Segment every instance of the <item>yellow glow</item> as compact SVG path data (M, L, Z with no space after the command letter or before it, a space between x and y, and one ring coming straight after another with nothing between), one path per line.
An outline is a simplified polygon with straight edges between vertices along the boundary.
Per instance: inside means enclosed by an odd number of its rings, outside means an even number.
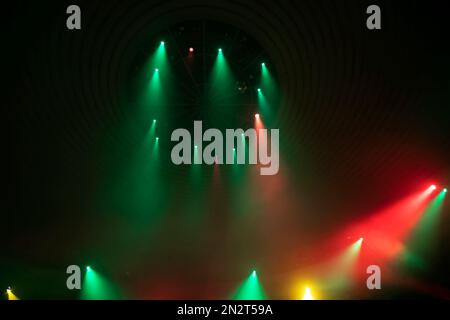
M291 283L295 284L290 288L290 295L291 299L298 300L320 300L320 290L318 286L314 285L314 281L302 279L296 278L298 279L292 279Z
M14 294L11 289L7 289L7 292L8 300L18 300L20 299L16 296Z
M303 300L314 300L312 295L311 293L311 289L308 287L306 287L305 292L303 296Z

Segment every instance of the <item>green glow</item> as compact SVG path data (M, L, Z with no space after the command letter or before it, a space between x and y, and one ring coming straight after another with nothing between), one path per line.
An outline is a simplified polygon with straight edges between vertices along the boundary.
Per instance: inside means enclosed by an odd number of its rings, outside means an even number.
M148 94L149 100L148 98L149 105L152 109L152 113L153 112L157 113L161 111L164 99L164 95L163 93L161 81L160 74L156 69L150 81L149 89Z
M213 120L222 121L225 116L234 114L234 112L237 112L236 108L238 108L237 97L238 92L235 86L236 82L230 67L222 50L219 48L212 70L210 81L211 85L209 89L209 99L210 109L209 111Z
M144 98L142 101L143 107L146 111L146 114L142 117L152 119L153 117L164 118L169 101L169 97L173 96L169 94L172 90L170 78L171 68L169 60L163 40L160 45L156 49L146 66L147 70L151 70L146 78L146 85L143 89Z
M165 70L167 70L169 66L169 63L164 42L161 42L159 47L157 49L152 59L152 64L154 68L161 68Z
M262 62L261 66L260 91L258 91L258 104L261 109L262 113L266 116L266 119L270 121L273 114L280 101L280 97L277 85L266 64Z
M269 103L261 89L258 89L258 95L257 93L258 99L258 105L261 111L261 112L265 118L269 118L271 114L271 110Z
M345 290L349 288L352 283L353 273L355 270L363 242L363 238L361 238L349 246L340 254L333 261L328 268L331 270L325 279L322 281L324 285L322 289L329 291L340 292L341 290Z
M158 159L159 155L159 137L156 137L154 142L153 151L153 159L152 159L155 164L157 164Z
M244 282L237 291L233 298L236 300L265 300L266 298L263 288L259 282L257 273L254 269L251 274Z
M91 268L87 267L83 283L81 294L81 299L86 300L117 300L122 298L118 290L113 285L97 272Z
M276 84L274 80L265 63L262 63L261 66L261 85L263 89L267 90L271 89L275 89L276 85Z
M435 234L439 224L440 212L441 214L446 193L445 188L429 203L416 227L407 242L408 244L407 248L401 258L402 262L406 263L406 266L415 269L423 269L427 267L428 257L433 254L433 250L435 250L436 239Z
M360 238L359 240L354 243L346 250L343 253L339 258L338 263L339 267L346 271L347 270L351 269L354 265L360 252L363 241L363 238Z

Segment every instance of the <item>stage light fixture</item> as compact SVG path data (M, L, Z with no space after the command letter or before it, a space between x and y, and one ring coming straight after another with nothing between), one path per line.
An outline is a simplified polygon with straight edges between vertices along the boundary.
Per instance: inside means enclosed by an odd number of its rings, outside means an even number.
M445 193L447 193L448 189L446 188L444 188L443 191Z
M194 48L192 47L190 47L189 50L190 53L193 53L194 52Z
M260 115L257 113L256 115L255 113L255 118L258 119L259 119Z

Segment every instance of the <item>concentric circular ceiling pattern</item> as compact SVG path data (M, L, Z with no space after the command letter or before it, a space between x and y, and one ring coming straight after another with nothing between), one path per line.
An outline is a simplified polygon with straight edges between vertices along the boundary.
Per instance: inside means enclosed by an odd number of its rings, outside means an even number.
M121 271L128 262L138 275L130 283L142 282L141 292L147 290L150 280L164 272L167 281L171 272L184 273L183 265L168 265L172 258L182 260L188 265L195 286L205 277L215 277L213 270L229 270L222 280L235 279L251 264L244 256L252 249L259 249L248 256L266 265L267 270L285 272L294 266L276 266L277 262L294 255L313 238L314 232L322 236L338 228L336 221L343 222L421 187L432 179L444 179L448 173L449 153L448 108L441 101L449 101L448 82L449 66L446 55L430 56L428 48L438 48L443 41L426 26L414 24L418 19L404 6L383 2L383 30L374 33L365 28L367 3L356 4L352 1L134 1L78 1L82 11L82 31L67 31L65 25L67 3L19 5L20 19L11 23L13 32L21 36L13 41L22 62L15 77L15 117L12 133L18 142L14 147L18 160L14 167L16 189L22 197L15 207L21 214L11 218L15 222L27 221L16 230L17 247L5 249L11 257L24 253L43 262L85 260L104 249L98 263L121 260ZM119 173L141 141L152 119L136 119L136 109L129 88L134 75L142 65L140 58L152 54L161 37L169 35L181 27L198 25L225 30L238 30L239 35L248 36L248 47L261 52L249 69L256 68L260 57L267 59L278 82L281 98L272 127L280 129L281 159L281 179L287 187L283 195L275 194L282 211L289 212L287 224L277 212L272 212L279 226L289 225L281 240L262 247L250 244L247 250L238 251L235 263L229 256L213 256L207 265L200 265L208 255L208 248L198 249L202 242L216 244L208 236L184 237L174 226L165 226L164 230L193 242L191 256L176 247L178 240L161 234L157 240L167 240L173 247L163 249L126 248L150 239L139 232L135 234L135 223L148 221L134 217L133 223L127 224L125 217L115 213L113 194L99 194L111 185L120 183L126 189L128 180ZM170 190L165 209L174 220L182 219L169 209L189 196L184 177L178 177L178 169L168 164L162 174L166 179L161 188ZM225 228L217 237L222 240L231 237L230 246L245 247L248 236ZM222 39L216 31L203 44L208 55L213 55ZM287 238L305 229L310 230L304 245ZM132 251L139 257L112 257L116 252ZM34 22L41 27L25 29L23 21ZM180 46L175 37L167 40L167 46ZM284 195L303 204L283 203ZM253 231L250 219L240 232ZM67 230L73 230L79 237L67 239ZM27 236L33 232L33 249L29 245ZM65 250L54 248L54 243L64 243ZM161 258L160 264L151 260L152 254ZM142 273L147 268L153 272L151 277ZM53 257L40 254L51 250ZM271 219L257 227L267 227ZM215 294L225 289L212 288ZM176 57L173 68L179 70ZM165 135L161 145L171 137ZM167 123L167 132L174 129Z

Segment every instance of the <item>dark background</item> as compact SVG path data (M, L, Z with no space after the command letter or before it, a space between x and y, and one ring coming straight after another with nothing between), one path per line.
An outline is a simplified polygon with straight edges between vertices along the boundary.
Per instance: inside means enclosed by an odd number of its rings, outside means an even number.
M125 287L132 297L218 298L237 284L249 268L244 262L247 256L276 273L288 272L292 266L275 266L275 261L325 237L347 222L430 184L450 185L450 110L450 49L448 43L448 10L443 1L375 1L382 9L382 30L370 31L365 28L367 1L76 1L82 10L82 31L68 31L65 26L67 1L19 1L7 10L6 23L4 93L6 148L5 210L0 214L3 237L0 254L0 288L6 288L12 280L23 297L46 298L73 298L77 295L64 289L66 266L72 264L95 264ZM228 241L226 219L195 231L221 234L213 241L194 239L189 232L179 234L178 215L171 215L162 233L150 238L132 237L133 227L126 224L127 216L124 211L113 212L114 202L107 195L99 196L113 181L119 184L122 178L114 175L128 160L128 155L140 139L138 127L129 133L120 125L134 116L127 102L129 72L145 37L153 40L170 28L190 21L223 25L225 31L237 28L257 42L274 68L284 98L272 127L280 127L282 148L290 182L289 195L299 195L305 205L300 211L295 204L287 204L291 219L299 224L301 244L283 239L281 247L265 250L256 244L248 247L233 239L234 248L222 248L220 244ZM439 253L425 279L446 288L450 288L449 235L449 212L447 200L439 232ZM186 179L168 164L163 174L172 191L166 201L184 203ZM398 298L423 295L410 289L392 288L384 297ZM155 295L152 290L169 286L176 291ZM145 241L152 241L152 249L144 253L139 250ZM221 40L213 38L209 42L212 51ZM224 195L217 206L228 200ZM223 250L227 255L214 254Z

